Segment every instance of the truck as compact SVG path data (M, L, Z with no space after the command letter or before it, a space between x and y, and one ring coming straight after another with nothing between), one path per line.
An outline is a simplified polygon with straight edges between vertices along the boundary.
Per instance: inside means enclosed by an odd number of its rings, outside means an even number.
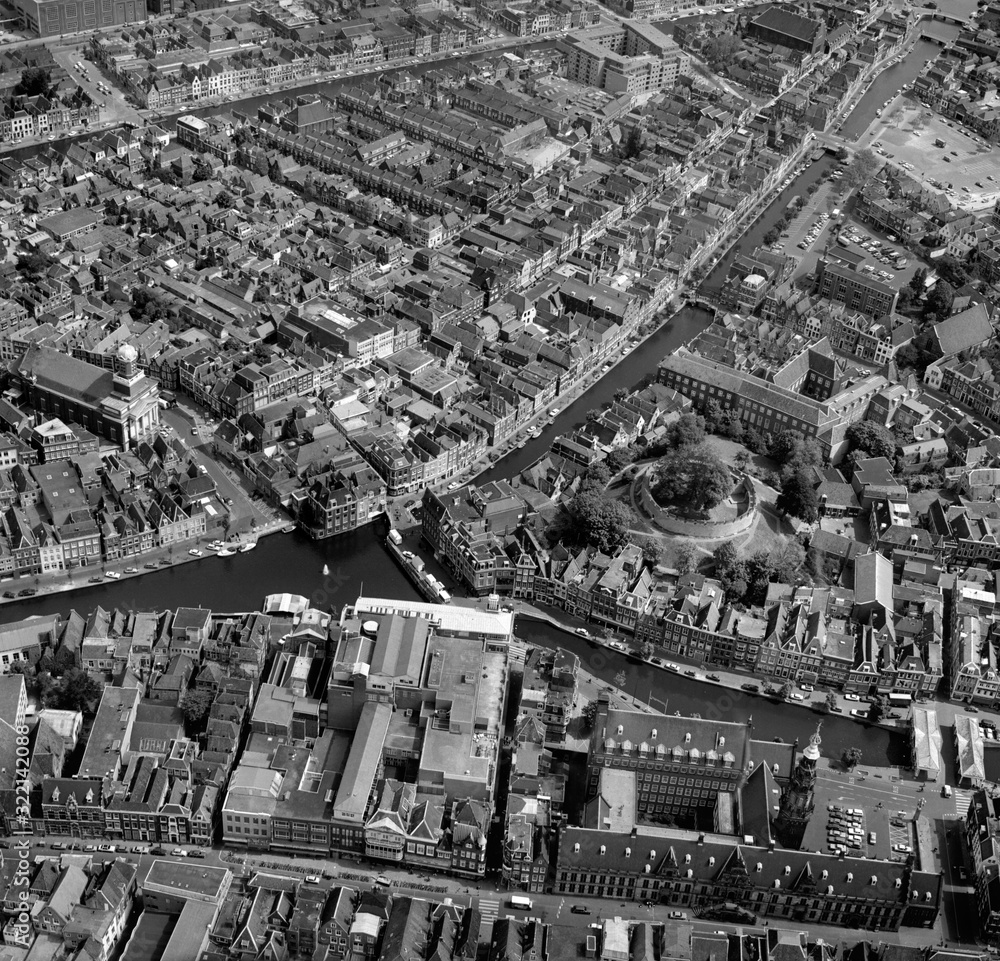
M390 529L388 536L392 543L399 545L402 543L402 537L397 529Z
M514 895L509 898L508 904L510 908L521 910L531 910L533 906L533 903L531 899L520 895Z

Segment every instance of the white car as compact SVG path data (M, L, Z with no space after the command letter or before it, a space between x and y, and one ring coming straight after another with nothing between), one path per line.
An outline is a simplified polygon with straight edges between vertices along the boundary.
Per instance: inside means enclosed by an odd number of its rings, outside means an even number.
M792 693L790 696L791 699L797 701L805 701L804 695L797 693Z
M860 701L860 697L855 694L848 694L843 695L845 699L851 701Z

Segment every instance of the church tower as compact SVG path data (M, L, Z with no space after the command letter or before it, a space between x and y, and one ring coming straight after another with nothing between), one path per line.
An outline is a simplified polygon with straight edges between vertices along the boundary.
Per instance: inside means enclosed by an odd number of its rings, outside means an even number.
M782 795L776 825L776 833L785 847L798 849L801 845L802 839L807 825L815 807L814 793L816 780L816 767L820 754L820 730L822 721L815 732L810 738L809 745L805 748L793 773Z

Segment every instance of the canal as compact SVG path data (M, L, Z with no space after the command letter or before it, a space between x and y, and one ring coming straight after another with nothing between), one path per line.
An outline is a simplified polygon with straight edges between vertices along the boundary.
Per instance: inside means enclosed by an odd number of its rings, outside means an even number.
M206 557L201 560L119 581L84 588L70 594L55 594L13 604L0 611L3 623L30 616L75 611L86 614L96 607L162 611L180 606L201 606L220 613L259 610L266 594L285 592L306 595L317 608L339 610L362 594L420 600L418 594L389 556L383 544L384 526L372 525L347 535L317 543L298 533L272 535L261 540L253 552L228 558ZM621 654L538 621L517 618L516 636L533 645L550 648L563 647L578 655L584 668L610 685L624 674L623 691L671 712L700 713L704 718L738 721L753 717L755 737L805 740L814 731L818 717L808 710L702 682L631 661ZM823 729L824 755L838 757L847 746L858 745L871 762L903 764L906 746L904 738L881 729L859 725L841 716L825 715Z
M858 140L877 117L879 111L885 102L896 95L902 87L911 83L922 74L928 62L938 56L943 51L941 46L929 40L918 39L908 53L904 60L883 70L848 117L839 133L847 141ZM959 26L933 21L922 24L921 33L949 41L955 38L959 31Z
M550 450L555 438L584 424L588 410L609 405L616 391L622 387L633 389L655 380L658 366L662 359L708 326L712 320L712 313L698 308L687 307L678 312L658 330L576 400L568 405L540 435L502 458L479 476L478 481L483 482L516 476ZM788 187L780 191L758 219L746 230L708 274L702 286L706 293L719 294L733 260L741 252L749 252L763 244L763 237L779 220L791 199L798 194L805 194L836 162L832 157L826 156L806 167ZM557 397L551 405L562 407Z
M97 606L159 611L182 606L204 606L216 611L259 610L265 595L282 592L304 594L317 608L340 608L362 594L418 599L415 590L383 547L384 526L374 525L327 541L315 542L298 533L263 538L254 552L221 559L214 556L135 577L5 605L0 612L0 622L74 609L86 615ZM805 740L815 728L817 716L798 706L773 703L757 696L727 690L630 661L622 655L539 622L519 619L516 633L527 642L538 646L567 648L578 655L587 670L611 684L623 673L623 690L668 710L734 721L753 717L755 737ZM566 409L540 436L498 462L481 477L485 480L514 476L550 448L553 438L584 422L587 410L608 404L619 387L633 388L655 377L659 360L707 326L712 316L703 310L685 308ZM905 738L834 715L825 715L823 730L823 753L834 758L849 746L860 746L866 759L891 764L905 764ZM834 162L828 156L812 164L779 195L705 278L706 292L719 291L735 255L760 245L793 196L805 193ZM859 127L872 103L876 105L865 127L891 92L914 78L939 48L920 40L906 61L883 74L847 121ZM308 86L331 95L348 80ZM273 95L242 101L242 107L253 109ZM935 32L956 29L934 23Z

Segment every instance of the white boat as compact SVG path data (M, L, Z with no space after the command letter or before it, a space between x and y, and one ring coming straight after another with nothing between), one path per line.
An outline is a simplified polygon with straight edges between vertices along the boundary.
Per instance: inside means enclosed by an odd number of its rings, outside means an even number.
M330 574L330 570L328 566L329 565L324 564L322 571L323 575L325 576L329 576Z
M246 553L252 551L256 546L256 541L251 541L253 542L248 542L239 547L239 553Z
M218 557L228 557L233 556L237 553L235 550L228 548L224 548L219 550L217 554Z
M112 579L120 579L121 575L119 572L112 571L108 571L105 576Z

